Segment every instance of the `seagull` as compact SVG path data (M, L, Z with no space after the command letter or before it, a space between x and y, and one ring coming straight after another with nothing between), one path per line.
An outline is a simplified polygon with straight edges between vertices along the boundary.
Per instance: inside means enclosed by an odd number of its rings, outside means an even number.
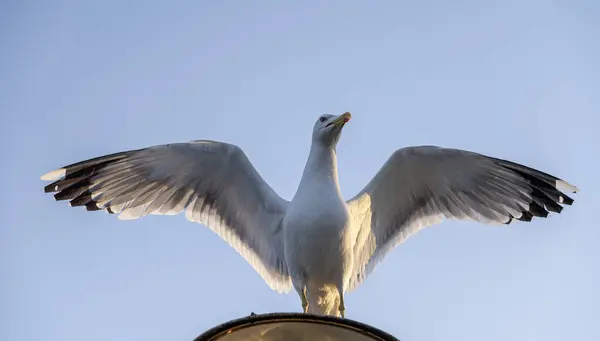
M351 120L351 113L347 112L341 115L324 114L314 124L310 152L297 190L291 202L283 199L262 178L239 146L223 142L205 140L159 145L102 156L69 165L42 175L41 180L53 182L44 187L46 193L52 192L57 201L68 200L71 206L83 206L89 211L104 211L124 219L137 219L149 214L174 215L183 212L189 221L203 224L222 238L246 260L275 292L286 293L293 288L298 293L304 313L345 317L344 294L357 288L392 249L423 228L448 220L473 221L488 225L509 224L516 220L528 222L534 217L547 217L549 212L560 213L565 205L572 205L574 200L563 192L577 193L576 187L556 177L520 164L468 151L434 146L413 146L397 149L362 190L347 201L342 196L338 180L336 149L343 127Z

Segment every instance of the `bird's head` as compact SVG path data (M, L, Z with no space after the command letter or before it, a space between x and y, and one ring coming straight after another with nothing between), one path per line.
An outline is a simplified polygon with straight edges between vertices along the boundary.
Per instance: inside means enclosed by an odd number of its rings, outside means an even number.
M321 115L317 120L314 126L312 138L313 142L320 143L329 146L335 146L339 140L343 126L351 119L351 112L345 112L344 114L337 116L329 114Z

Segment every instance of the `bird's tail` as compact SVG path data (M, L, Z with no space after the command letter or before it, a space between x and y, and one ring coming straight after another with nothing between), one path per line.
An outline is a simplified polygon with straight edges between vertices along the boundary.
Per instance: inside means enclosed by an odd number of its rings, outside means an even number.
M309 291L307 293L307 300L309 304L308 308L308 312L313 314L334 316L339 317L341 316L339 309L340 303L340 297L338 291L335 287L327 287L319 290Z

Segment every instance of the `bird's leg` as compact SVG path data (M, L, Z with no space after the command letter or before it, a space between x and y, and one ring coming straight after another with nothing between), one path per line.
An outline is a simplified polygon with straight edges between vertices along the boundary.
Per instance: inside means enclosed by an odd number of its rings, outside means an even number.
M345 310L343 294L340 294L340 298L339 311L342 318L345 318Z
M309 306L306 295L306 286L304 286L302 290L301 298L302 304L303 309L304 313L308 313L308 306Z

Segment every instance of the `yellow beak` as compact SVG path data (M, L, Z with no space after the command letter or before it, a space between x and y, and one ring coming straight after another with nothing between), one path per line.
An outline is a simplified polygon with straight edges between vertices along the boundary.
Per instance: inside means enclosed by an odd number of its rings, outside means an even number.
M327 125L328 126L334 124L338 126L342 126L346 123L351 119L351 113L349 112L345 112L345 113L339 116L334 120Z

